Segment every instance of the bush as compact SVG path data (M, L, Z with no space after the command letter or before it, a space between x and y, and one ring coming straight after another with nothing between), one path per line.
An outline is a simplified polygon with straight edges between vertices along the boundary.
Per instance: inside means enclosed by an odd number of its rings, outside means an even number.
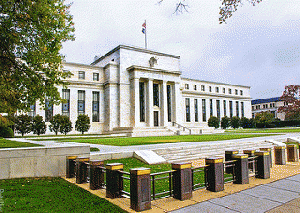
M233 116L231 119L230 123L231 127L235 129L240 127L240 118L236 116Z
M46 130L46 126L44 120L43 122L43 117L39 115L38 115L34 117L32 121L32 127L33 133L38 135L43 134L45 134Z
M226 116L222 118L221 121L221 125L222 129L225 129L229 127L230 125L230 118Z
M66 134L72 130L72 122L71 122L69 117L67 116L63 116L65 115L61 116L60 121L60 125L59 130L61 133L66 135Z
M59 114L57 114L51 118L50 122L49 129L51 132L55 132L56 136L57 135L60 129L61 121L61 117L63 117Z
M81 132L83 134L89 130L90 126L90 117L89 119L88 115L79 115L75 124L75 130Z
M220 122L218 118L214 116L211 116L208 121L208 126L211 127L219 128L219 124Z
M14 133L12 129L9 127L0 127L0 137L6 138L10 138L14 137Z
M256 127L260 128L264 128L270 125L274 118L274 115L271 113L267 111L265 111L263 112L257 113L255 116Z
M251 124L250 119L246 118L247 117L242 117L240 120L240 126L244 128L251 128L252 125Z
M28 133L31 132L32 128L32 124L31 122L32 118L28 115L21 115L17 116L15 123L15 127L16 131L22 135L23 136Z

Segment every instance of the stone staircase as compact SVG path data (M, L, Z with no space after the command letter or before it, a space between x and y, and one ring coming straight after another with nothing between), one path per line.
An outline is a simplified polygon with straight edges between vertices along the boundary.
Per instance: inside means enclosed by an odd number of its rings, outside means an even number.
M136 137L155 136L167 136L174 135L173 131L170 130L164 127L126 127L124 128L114 128L112 132L110 133L119 134L126 134L126 136L131 137Z
M205 143L197 145L176 147L152 150L157 154L165 159L168 163L188 161L207 158L207 157L218 156L225 156L225 150L239 150L240 153L247 149L256 149L270 147L275 146L271 143L262 141L254 142L245 141L247 142L240 141L242 142L229 142L223 141L225 142L211 143L209 144Z

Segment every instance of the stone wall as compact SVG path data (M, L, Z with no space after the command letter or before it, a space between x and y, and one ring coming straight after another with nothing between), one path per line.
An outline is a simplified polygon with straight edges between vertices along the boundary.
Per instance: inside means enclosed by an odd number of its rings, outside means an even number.
M48 176L52 177L65 176L66 174L66 156L72 155L83 156L90 156L90 145L70 145L68 146L35 147L25 148L14 148L0 149L0 179L22 178L27 177L43 177Z

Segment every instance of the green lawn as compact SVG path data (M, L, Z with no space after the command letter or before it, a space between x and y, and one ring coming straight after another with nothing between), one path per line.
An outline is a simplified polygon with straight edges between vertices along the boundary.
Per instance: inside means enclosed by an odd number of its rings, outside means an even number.
M139 137L119 138L121 137L115 138L101 138L97 137L89 138L63 138L55 139L56 141L65 142L75 142L86 143L99 144L117 146L128 146L137 145L154 144L163 143L186 142L197 142L214 141L225 140L236 139L256 137L268 136L271 134L236 134L227 133L223 134L218 134L196 135L187 135L173 136L151 137ZM36 140L42 140L41 138Z
M259 129L244 129L230 130L226 130L227 133L289 133L300 132L300 128L263 128Z
M42 146L40 145L31 143L23 142L19 142L3 139L0 138L0 148L14 148L27 147L31 147Z
M4 204L1 212L14 212L19 213L46 212L50 213L65 212L63 213L72 212L86 212L90 213L95 212L126 212L106 200L98 197L83 189L60 178L23 178L21 179L0 180L0 188L3 193L1 193Z

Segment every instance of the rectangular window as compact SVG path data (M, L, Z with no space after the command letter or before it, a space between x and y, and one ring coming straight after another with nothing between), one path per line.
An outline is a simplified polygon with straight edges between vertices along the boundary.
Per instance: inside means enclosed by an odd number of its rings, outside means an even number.
M78 90L78 115L85 114L85 91L81 90Z
M172 120L172 107L171 92L171 85L167 85L167 110L168 118L168 122L171 122Z
M253 112L255 109L255 107L253 105L252 108Z
M213 116L213 101L214 100L210 99L210 117Z
M223 88L223 92L225 95L225 88Z
M243 96L243 90L240 90L240 95Z
M227 114L226 109L227 111L226 106L226 100L224 100L223 103L224 113L224 117L228 115Z
M217 114L218 119L220 120L220 100L216 100L216 104Z
M185 89L189 89L189 84L185 84Z
M99 92L97 92L93 91L92 93L93 97L92 106L92 122L99 122L99 98L100 100L99 96Z
M232 101L229 101L230 114L230 118L234 117L233 116L233 110Z
M70 89L62 89L62 99L64 99L64 102L62 104L62 115L70 116Z
M144 90L145 86L144 82L139 82L139 94L140 110L140 122L145 122L145 88Z
M219 93L219 87L216 87L215 89L216 93Z
M239 117L239 103L240 102L236 101L236 116Z
M197 85L194 85L194 90L197 90Z
M195 115L195 122L198 122L198 101L196 98L194 101Z
M235 95L238 95L238 91L239 90L235 89Z
M231 94L232 94L232 90L230 89L228 89L228 93Z
M205 85L201 85L201 91L205 91Z
M81 79L85 79L85 72L83 71L79 71L78 74L78 78Z
M53 104L50 104L50 101L47 97L45 100L45 122L48 122L52 119L53 115Z
M186 105L186 122L190 122L190 99L188 98L185 99Z
M206 122L206 100L204 99L202 99L202 118L203 122Z
M213 87L209 86L209 92L212 92L212 88Z
M154 106L158 106L159 108L159 85L157 84L153 84L153 104Z
M32 104L34 105L30 105L30 110L28 114L29 116L34 117L36 116L36 103Z
M244 117L244 102L241 102L241 116Z
M99 81L99 73L93 73L93 81Z

